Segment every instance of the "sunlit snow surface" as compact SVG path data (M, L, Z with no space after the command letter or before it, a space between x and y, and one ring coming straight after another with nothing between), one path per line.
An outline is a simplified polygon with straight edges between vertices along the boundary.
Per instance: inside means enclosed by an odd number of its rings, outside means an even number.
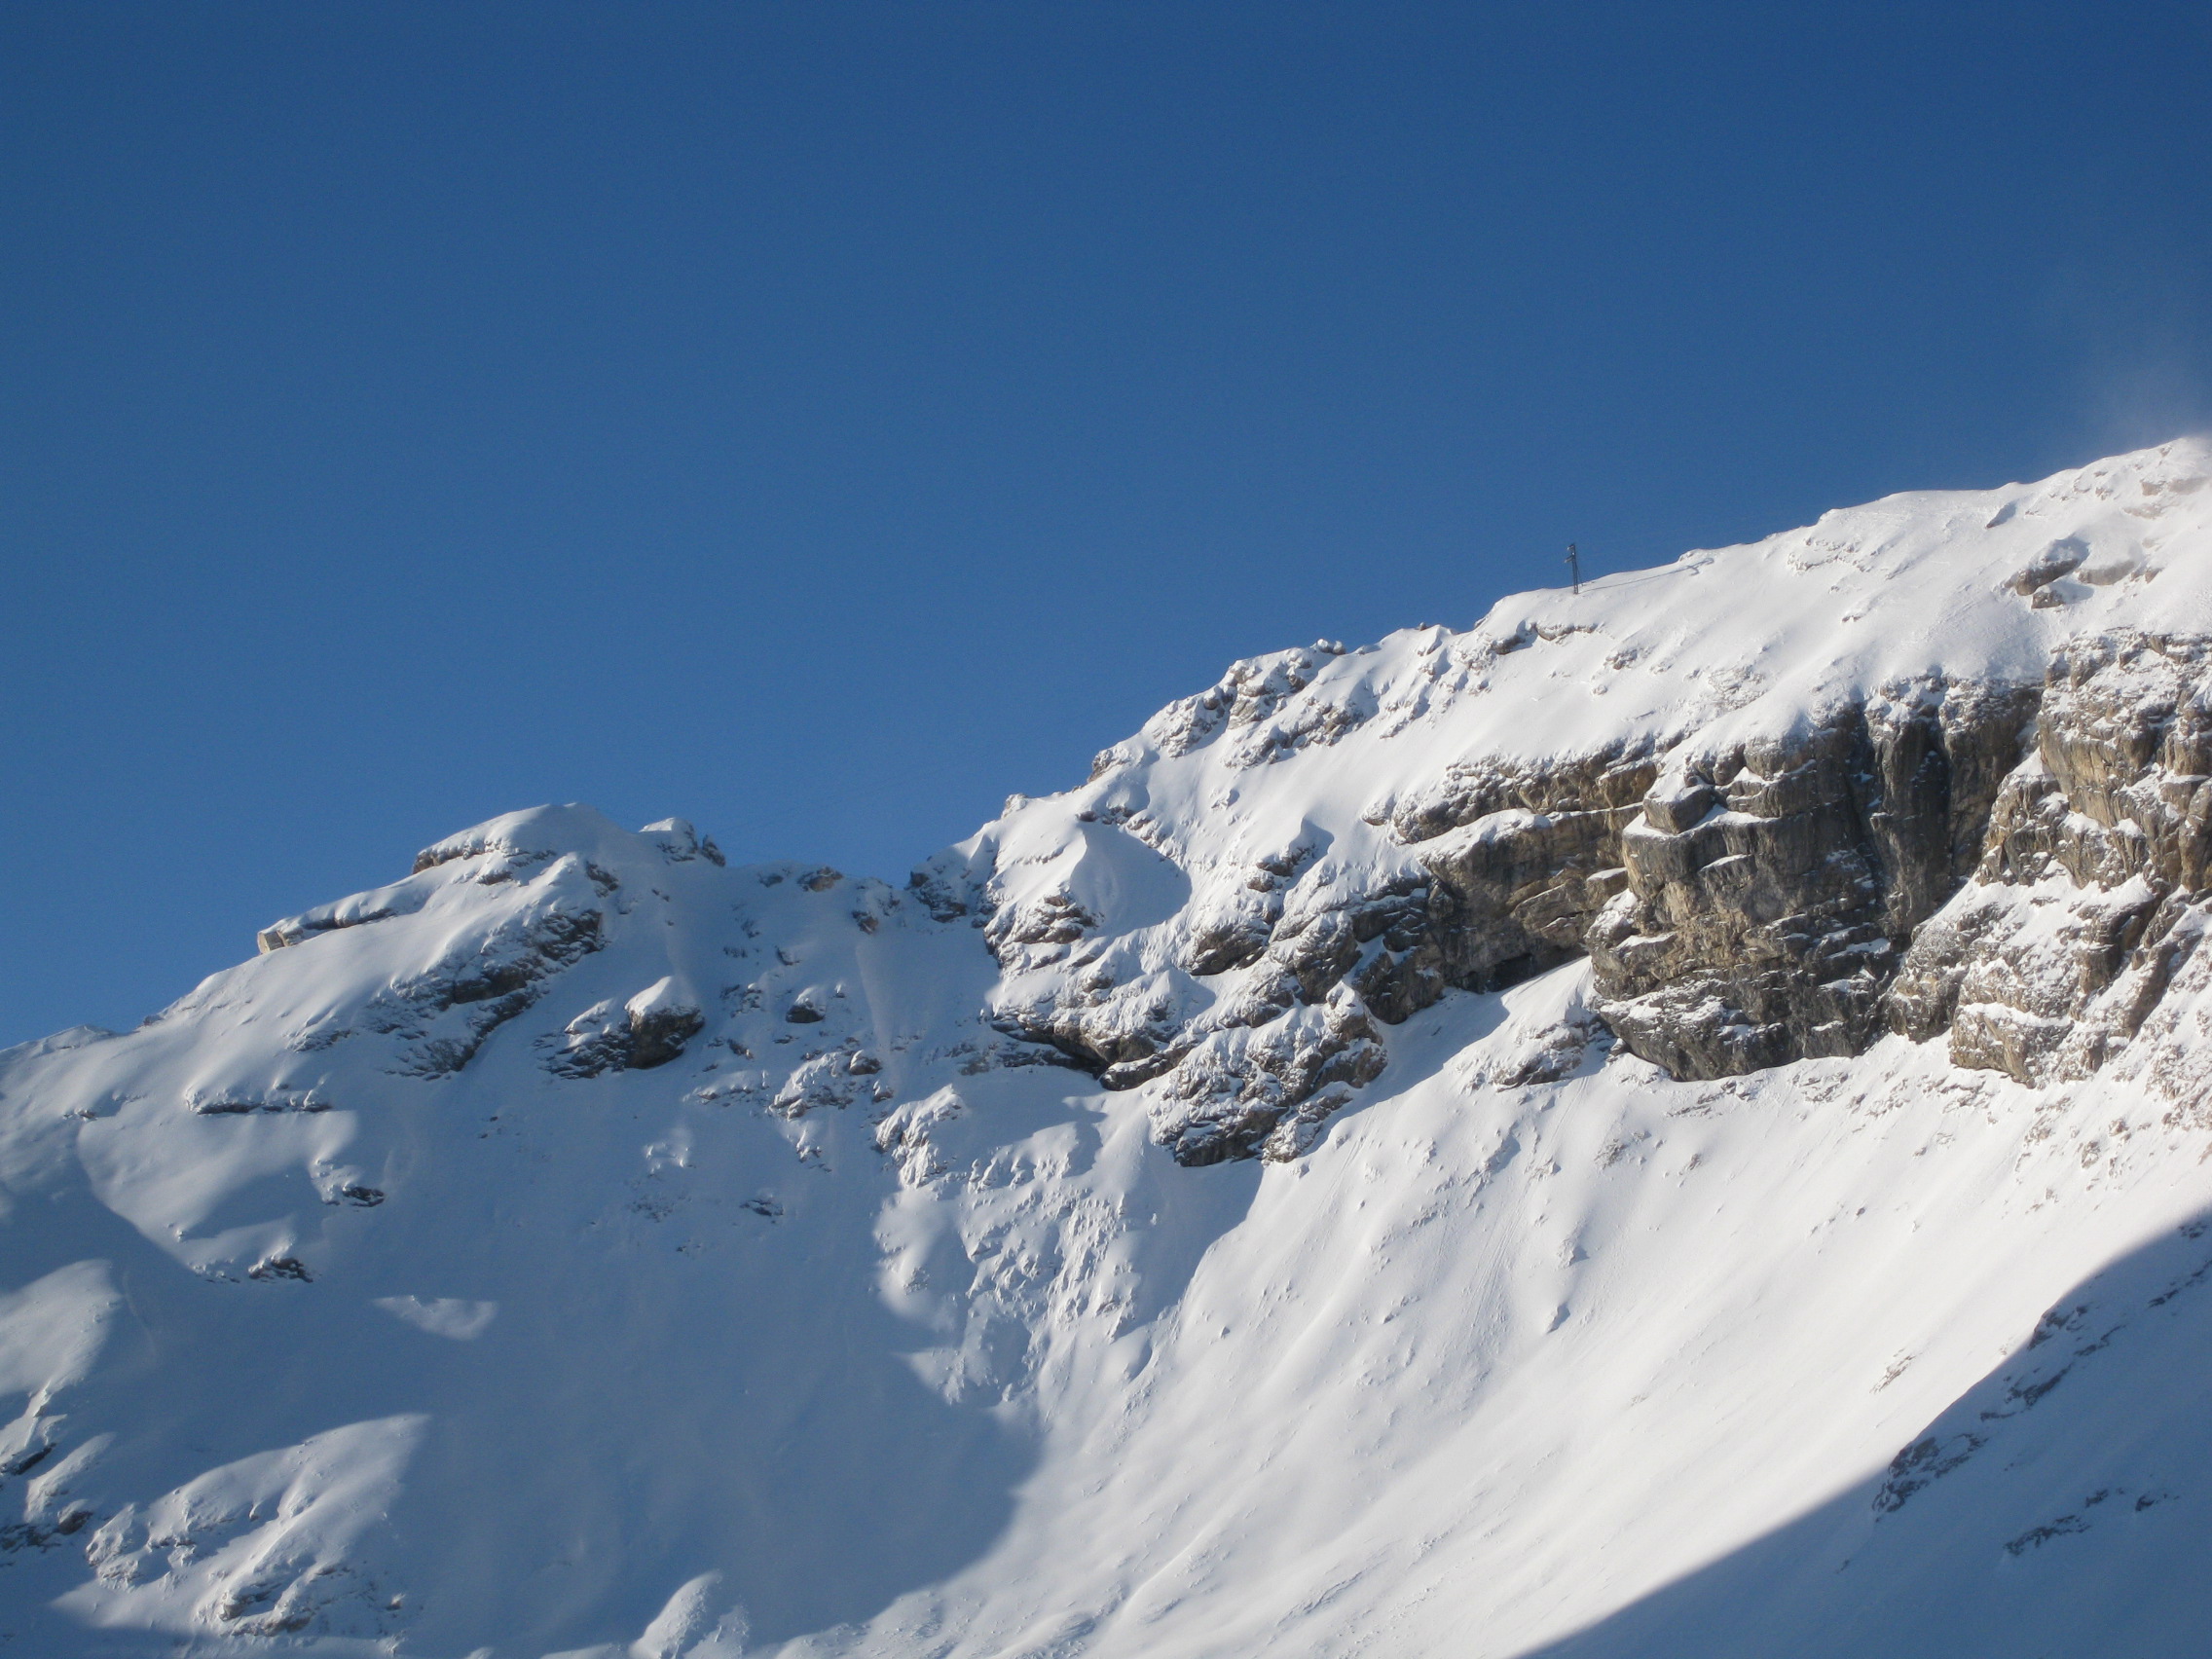
M1901 497L1634 578L1504 602L1473 632L1407 631L1368 650L1288 652L1239 667L1226 694L1166 710L1080 789L1011 811L932 867L1002 909L1063 894L1097 925L1000 971L971 914L935 921L914 895L798 865L728 869L680 822L631 833L579 807L518 814L448 842L418 875L272 929L272 948L124 1036L78 1030L1 1055L0 1652L89 1654L946 1655L2198 1653L2212 1606L2199 1563L2211 1508L2212 1144L2119 1082L2032 1090L1903 1042L1719 1084L1680 1084L1597 1042L1551 1084L1498 1088L1529 1052L1587 1027L1579 963L1493 998L1456 994L1387 1035L1390 1066L1295 1160L1181 1169L1157 1146L1148 1089L1109 1093L993 1027L991 1011L1098 965L1188 1013L1235 992L1174 967L1173 939L1235 896L1253 859L1307 847L1283 903L1402 865L1390 812L1459 763L1585 752L1624 736L1766 732L1940 672L2034 682L2070 633L2120 626L2212 632L2212 452L2188 442L2008 491ZM2041 608L2010 578L2069 538L2082 558Z

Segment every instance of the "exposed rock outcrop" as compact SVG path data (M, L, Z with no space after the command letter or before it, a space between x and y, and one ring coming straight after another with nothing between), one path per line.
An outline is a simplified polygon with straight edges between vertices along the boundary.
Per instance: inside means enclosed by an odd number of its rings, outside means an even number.
M683 1052L686 1044L705 1027L705 1015L695 996L668 976L618 1005L610 999L597 1004L569 1022L548 1067L558 1075L575 1078L595 1077L610 1071L650 1069L672 1061Z
M361 1028L404 1039L398 1071L425 1078L449 1075L464 1066L494 1030L534 1005L551 977L601 947L603 915L595 908L568 908L557 892L508 921L478 945L453 951L424 971L403 978L374 1000L357 1020ZM302 1040L304 1050L325 1045L340 1032L318 1031Z
M977 906L987 943L1012 975L1063 959L1085 970L997 1009L1003 1030L1070 1054L1116 1088L1157 1082L1159 1133L1186 1162L1297 1152L1317 1123L1386 1063L1380 1027L1404 1022L1451 989L1496 990L1587 953L1597 967L1597 1012L1626 1048L1682 1077L1718 1077L1814 1055L1855 1053L1882 1031L1883 994L1916 927L1948 899L1974 865L1998 789L2017 763L2035 713L2037 689L1931 682L1776 737L1713 751L1635 742L1537 763L1466 761L1394 801L1378 819L1407 854L1395 867L1356 870L1317 855L1325 837L1309 836L1211 882L1150 942L1098 939L1103 923L1061 887L1015 899L996 866L954 870L941 859L915 879L940 915ZM1210 1003L1187 988L1187 980L1216 981Z
M1010 976L1063 960L1080 969L994 1011L1002 1030L1067 1054L1114 1088L1155 1086L1159 1134L1185 1162L1296 1154L1323 1119L1387 1063L1382 1028L1407 1020L1451 989L1496 990L1586 953L1595 968L1593 1011L1625 1049L1683 1078L1718 1078L1813 1056L1856 1054L1889 1028L1920 1040L1947 1032L1956 1062L2030 1079L2093 1067L2140 1027L2205 922L2194 906L2212 862L2212 722L2200 694L2212 665L2205 642L2115 634L2075 641L2041 686L1941 679L1904 685L1775 735L1718 746L1625 744L1539 764L1465 761L1393 801L1379 820L1408 856L1394 867L1354 871L1320 855L1327 836L1309 836L1210 882L1152 940L1119 939L1064 887L1014 900L996 866L934 865L915 883L940 916L972 910ZM1202 704L1173 735L1206 734Z
M2137 1034L2194 949L2205 926L2212 826L2212 641L2129 632L2077 640L2051 665L2032 756L2007 779L1990 814L1982 856L1972 882L1920 931L1886 1000L1892 1028L1922 1042L1946 1032L1953 1061L2033 1083L2093 1071Z
M1751 741L1719 754L1673 756L1620 842L1628 882L1587 932L1603 1018L1630 1050L1681 1077L1718 1077L1812 1056L1858 1053L1881 1031L1881 997L1916 927L1953 893L1972 864L1998 787L2017 761L2036 704L2034 690L1938 683L1868 706L1851 707L1785 737Z
M1659 769L1648 745L1613 746L1591 756L1560 757L1535 766L1490 762L1453 767L1435 787L1416 793L1396 807L1387 826L1401 841L1415 845L1418 862L1432 883L1422 920L1420 947L1410 952L1408 995L1371 999L1385 1021L1400 1022L1447 986L1483 990L1500 988L1583 954L1583 937L1595 917L1625 883L1620 839Z

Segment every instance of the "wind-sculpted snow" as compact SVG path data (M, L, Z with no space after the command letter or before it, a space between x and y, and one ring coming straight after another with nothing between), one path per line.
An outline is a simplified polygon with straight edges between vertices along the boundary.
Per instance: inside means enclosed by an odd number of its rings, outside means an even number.
M681 819L630 832L582 806L517 812L435 844L404 878L264 928L260 951L127 1034L76 1029L0 1059L0 1635L41 1655L952 1656L1895 1652L1914 1608L1934 1652L2017 1653L2025 1632L2127 1630L2132 1652L2184 1654L2209 1609L2187 1567L2212 1461L2185 1410L2212 1191L2212 450L2192 441L2006 491L1896 498L1754 545L1498 606L1480 624L1258 657L1155 718L1063 795L1024 800L896 887L799 863L737 868Z

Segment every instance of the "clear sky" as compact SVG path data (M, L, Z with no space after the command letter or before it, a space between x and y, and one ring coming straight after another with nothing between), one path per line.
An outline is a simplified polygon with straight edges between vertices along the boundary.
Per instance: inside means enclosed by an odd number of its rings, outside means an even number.
M1022 793L1079 782L1091 754L1243 654L1436 619L1466 626L1500 593L1557 582L1566 541L1602 571L1754 536L1899 488L1997 485L2203 425L2212 407L2212 12L2201 5L943 4L4 3L0 20L0 1043L86 1020L128 1025L240 955L275 916L397 877L419 845L504 809L581 798L631 824L688 815L741 858L800 857L892 879Z

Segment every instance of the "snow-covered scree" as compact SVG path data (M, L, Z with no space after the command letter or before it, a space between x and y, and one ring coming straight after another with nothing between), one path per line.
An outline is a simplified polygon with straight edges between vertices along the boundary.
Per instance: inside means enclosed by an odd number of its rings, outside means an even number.
M2211 1607L2194 1549L2212 1512L2212 1426L2197 1400L2212 1331L2212 447L2191 440L2005 491L1898 497L1753 545L1497 606L1480 625L1256 658L1100 756L1083 787L1009 810L897 888L797 864L737 869L680 819L629 832L581 806L514 813L429 848L405 879L268 927L261 952L126 1035L80 1028L0 1057L0 1649L62 1656L298 1652L495 1658L964 1655L2197 1653Z

